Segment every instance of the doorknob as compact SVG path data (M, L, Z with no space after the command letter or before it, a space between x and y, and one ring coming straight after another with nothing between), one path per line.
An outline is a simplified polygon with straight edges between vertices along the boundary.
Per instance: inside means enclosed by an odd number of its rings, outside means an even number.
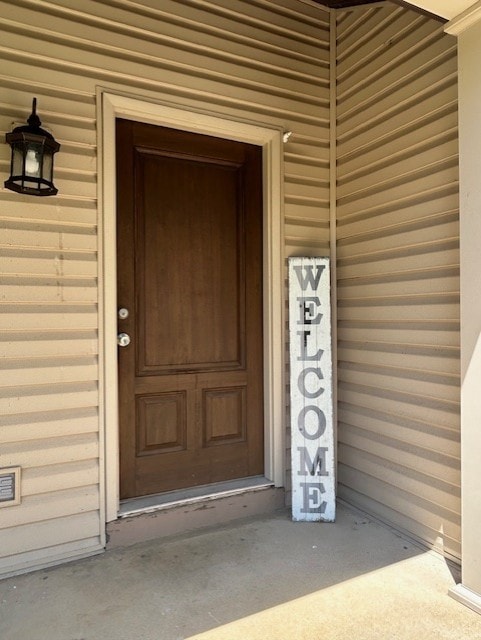
M120 333L117 338L118 344L121 347L125 347L129 345L131 341L130 337L128 334L124 333Z

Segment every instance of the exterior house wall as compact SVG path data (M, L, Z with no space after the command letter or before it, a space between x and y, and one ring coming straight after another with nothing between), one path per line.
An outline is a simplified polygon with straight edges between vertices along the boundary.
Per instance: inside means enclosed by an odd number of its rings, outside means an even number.
M441 22L389 3L376 7L339 12L337 19L337 228L339 422L338 426L339 496L455 558L460 558L460 517L459 280L457 105L457 47L455 38L444 34Z
M284 255L329 256L330 225L330 133L331 103L337 114L337 231L339 403L339 493L342 498L428 543L440 546L453 558L460 558L459 489L459 249L458 230L456 44L435 21L390 3L337 13L336 34L330 34L328 11L300 0L250 0L242 3L214 0L154 0L93 2L21 0L0 3L0 50L3 58L0 121L3 132L27 119L33 95L37 97L39 116L63 146L56 158L55 180L60 195L47 199L24 197L3 189L0 201L1 253L0 341L3 359L0 383L0 467L22 466L22 504L0 510L0 576L102 550L105 518L103 394L100 383L103 289L99 259L99 143L96 97L100 88L125 96L247 123L293 131L283 156ZM337 38L337 106L330 101L330 36ZM0 146L0 161L5 177L8 173L9 147ZM289 443L289 415L284 426Z
M28 118L33 95L38 98L38 111L44 127L51 130L63 147L56 157L55 181L60 195L46 199L26 197L3 190L0 203L2 288L0 325L3 362L0 392L0 467L22 466L22 504L2 509L0 521L0 575L99 551L104 545L104 504L103 411L99 369L102 297L98 256L99 242L98 175L96 91L102 86L115 93L249 123L293 131L283 157L285 255L327 255L329 242L329 22L327 10L294 0L254 0L234 4L226 0L166 0L160 4L154 0L103 2L63 0L53 3L40 0L0 2L0 50L3 58L0 107L0 127L5 132ZM0 146L0 162L5 178L8 174L9 147Z

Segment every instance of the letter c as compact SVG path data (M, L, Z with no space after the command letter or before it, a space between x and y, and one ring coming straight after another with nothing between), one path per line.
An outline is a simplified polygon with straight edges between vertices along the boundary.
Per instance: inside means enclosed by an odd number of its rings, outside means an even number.
M310 392L306 388L306 377L309 373L313 373L317 376L320 381L324 379L320 368L309 367L302 370L299 375L298 380L298 386L299 390L304 397L310 398L314 398L318 397L324 393L324 388L320 387L318 390Z

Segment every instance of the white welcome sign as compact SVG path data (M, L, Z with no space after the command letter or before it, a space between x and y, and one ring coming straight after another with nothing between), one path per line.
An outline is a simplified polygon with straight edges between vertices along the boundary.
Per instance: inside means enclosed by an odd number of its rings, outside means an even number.
M332 394L332 372L329 258L303 258L289 258L289 308L291 431L292 492L292 519L298 521L335 521L335 497L334 441Z

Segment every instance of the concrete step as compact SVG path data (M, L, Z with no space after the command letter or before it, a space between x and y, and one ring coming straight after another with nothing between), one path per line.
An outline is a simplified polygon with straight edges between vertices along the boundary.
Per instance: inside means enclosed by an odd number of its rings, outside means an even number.
M107 549L129 546L139 542L186 533L208 527L227 524L235 520L253 516L270 514L285 507L285 496L284 489L274 487L272 483L263 478L255 478L216 484L187 490L128 500L122 502L118 519L107 524Z

